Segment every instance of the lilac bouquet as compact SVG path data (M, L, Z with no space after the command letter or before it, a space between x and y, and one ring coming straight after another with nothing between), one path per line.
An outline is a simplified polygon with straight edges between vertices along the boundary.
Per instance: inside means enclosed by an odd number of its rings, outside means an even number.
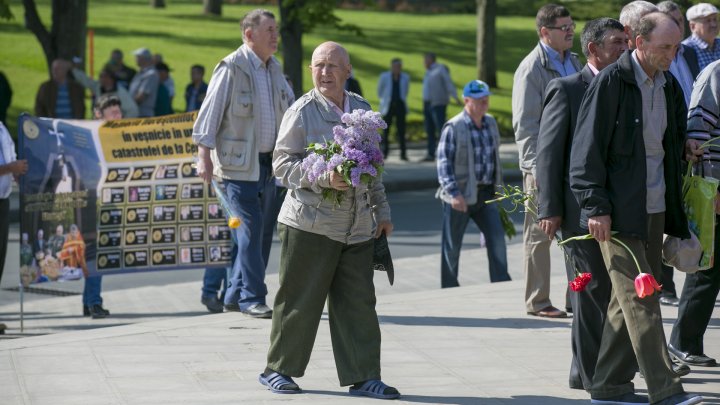
M301 168L307 172L308 180L314 184L327 172L337 171L349 186L356 187L362 184L367 184L383 172L383 155L379 148L380 136L377 130L386 128L387 124L383 120L380 113L360 109L342 115L341 120L345 126L339 124L333 128L333 140L310 144L307 149L309 153L302 161ZM335 189L325 188L323 192L324 199L333 199L336 204L342 203L343 193Z

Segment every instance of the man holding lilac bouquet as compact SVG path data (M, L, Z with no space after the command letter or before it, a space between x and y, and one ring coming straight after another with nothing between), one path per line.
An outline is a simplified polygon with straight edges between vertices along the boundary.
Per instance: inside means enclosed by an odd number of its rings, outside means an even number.
M281 241L280 286L276 295L266 370L259 376L259 381L274 393L290 394L302 392L292 378L303 376L309 361L324 306L327 299L331 337L337 371L341 387L350 385L349 394L384 399L394 399L400 396L397 390L384 384L380 378L380 329L376 311L372 264L375 239L383 233L389 236L393 229L381 175L362 162L356 161L355 171L346 169L352 165L335 161L331 171L327 167L328 161L320 158L331 139L343 144L341 155L350 149L368 151L370 138L360 139L352 146L342 136L363 131L363 125L375 128L373 114L361 116L357 110L370 110L369 104L360 96L346 92L344 85L351 71L348 53L340 44L326 41L314 50L310 67L315 87L300 98L287 110L281 125L273 157L273 168L276 176L288 191L278 219L278 234ZM362 156L345 157L349 160L362 160ZM376 139L373 148L382 156ZM313 153L308 153L309 145L313 145ZM372 153L366 153L366 158L372 160ZM310 162L305 158L314 155Z

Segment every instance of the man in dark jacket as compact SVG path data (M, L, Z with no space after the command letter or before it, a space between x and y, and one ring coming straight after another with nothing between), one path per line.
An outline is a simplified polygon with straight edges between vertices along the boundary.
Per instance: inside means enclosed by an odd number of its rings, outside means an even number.
M580 226L580 209L569 187L568 172L573 133L576 125L578 111L587 87L598 72L616 61L628 47L623 25L615 19L603 18L587 22L581 36L582 50L589 62L581 71L567 77L552 79L546 88L538 138L536 163L537 171L539 225L551 240L559 229L562 233L561 237L565 239L587 233ZM583 291L571 293L570 298L573 309L572 340L573 357L570 370L569 387L576 389L590 389L598 356L605 315L610 297L611 284L597 243L591 240L569 242L565 247L567 277L571 282L579 272L592 273L592 281Z
M651 273L649 259L661 254L645 249L664 233L685 238L689 236L681 195L681 162L684 144L691 154L700 153L694 141L686 141L685 135L687 111L680 86L667 71L680 43L681 33L675 22L664 13L654 12L642 17L635 33L636 50L624 53L616 63L603 70L592 82L586 92L578 116L570 165L570 186L581 208L580 222L598 242L612 283L612 290L596 368L590 393L594 404L636 403L671 404L696 404L703 398L685 393L677 375L673 372L667 351L658 298L656 294L639 299L633 283L638 272ZM649 398L634 394L635 357L647 383Z
M55 59L51 65L51 79L41 84L36 97L35 104L35 115L39 117L61 118L68 119L83 119L85 114L84 88L76 82L70 80L68 75L72 66L69 61L61 59Z

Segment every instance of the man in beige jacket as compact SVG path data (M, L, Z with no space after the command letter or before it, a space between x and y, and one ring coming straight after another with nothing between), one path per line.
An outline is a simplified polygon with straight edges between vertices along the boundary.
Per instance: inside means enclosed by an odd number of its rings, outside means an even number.
M369 110L370 106L361 96L344 91L344 84L352 71L347 51L337 43L327 41L315 49L310 66L315 87L296 101L286 113L281 126L273 158L273 168L277 177L288 191L278 219L278 231L281 241L280 286L275 299L271 339L266 368L258 380L274 393L297 393L301 390L291 377L302 377L309 361L323 309L327 300L332 344L340 386L350 386L350 394L385 399L399 398L399 392L380 380L380 329L376 312L372 265L375 237L393 232L389 207L381 177L352 188L337 171L327 172L317 182L311 182L301 164L310 143L321 143L333 137L333 126L342 125L341 116L356 109ZM323 199L322 189L333 189L344 193L341 203Z

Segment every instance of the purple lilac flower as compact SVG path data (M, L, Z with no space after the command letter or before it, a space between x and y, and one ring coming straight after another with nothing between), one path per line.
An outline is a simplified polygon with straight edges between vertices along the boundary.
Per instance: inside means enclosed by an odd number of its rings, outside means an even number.
M328 171L332 171L336 169L336 168L344 163L346 159L341 155L339 154L334 154L328 161L327 165L327 169Z

